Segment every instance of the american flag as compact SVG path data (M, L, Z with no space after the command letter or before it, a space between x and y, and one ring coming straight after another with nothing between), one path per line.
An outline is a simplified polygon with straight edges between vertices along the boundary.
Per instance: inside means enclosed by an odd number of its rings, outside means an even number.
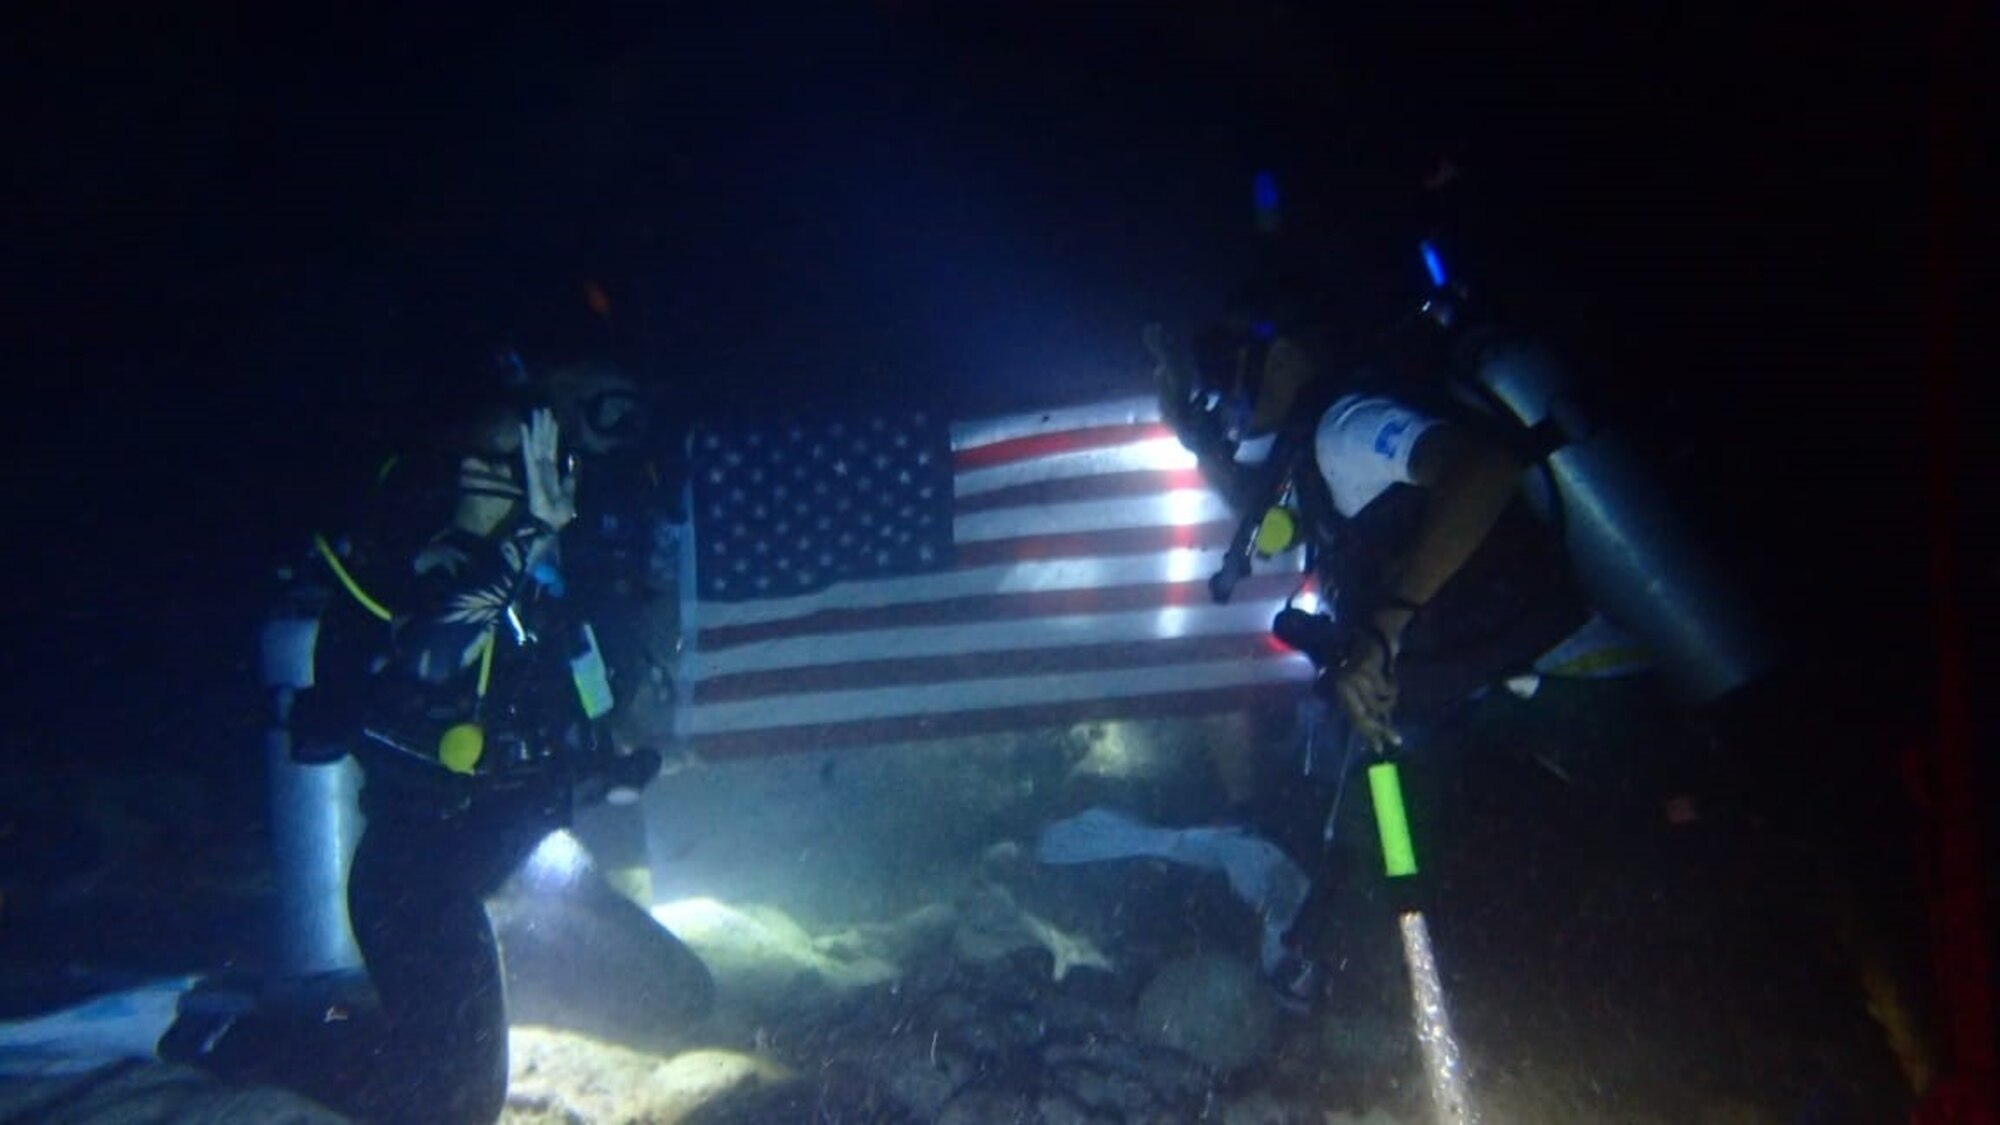
M681 732L695 751L711 758L785 753L1238 709L1294 697L1311 667L1269 637L1271 617L1298 585L1297 561L1245 579L1228 605L1213 605L1207 585L1237 524L1149 401L1138 399L957 424L920 412L753 428L703 428L690 437L690 540L685 546Z

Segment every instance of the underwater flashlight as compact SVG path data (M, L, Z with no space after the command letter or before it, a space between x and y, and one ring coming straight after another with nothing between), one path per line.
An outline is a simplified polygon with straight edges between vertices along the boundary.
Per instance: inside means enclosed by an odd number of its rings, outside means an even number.
M1401 790L1399 772L1394 762L1383 761L1369 766L1368 776L1383 854L1385 872L1390 878L1416 875L1418 868Z

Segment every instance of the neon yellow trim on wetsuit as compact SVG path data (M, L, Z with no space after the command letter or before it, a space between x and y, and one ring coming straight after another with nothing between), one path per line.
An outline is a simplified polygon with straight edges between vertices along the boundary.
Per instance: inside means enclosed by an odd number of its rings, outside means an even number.
M477 699L483 701L488 692L496 638L497 626L489 627L486 634L482 652L480 669L476 692Z
M332 571L345 588L365 610L384 622L393 622L394 615L362 589L346 568L324 535L316 533L314 537L315 546Z

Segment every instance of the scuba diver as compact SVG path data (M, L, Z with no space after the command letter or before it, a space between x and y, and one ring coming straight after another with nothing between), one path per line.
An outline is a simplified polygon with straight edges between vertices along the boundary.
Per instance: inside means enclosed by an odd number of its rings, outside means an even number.
M1280 638L1315 662L1320 694L1337 705L1365 749L1380 754L1402 743L1397 718L1427 720L1481 688L1523 671L1588 620L1590 609L1570 578L1559 537L1530 513L1521 486L1534 452L1522 435L1445 400L1439 387L1409 373L1410 364L1436 357L1384 352L1361 327L1341 324L1309 291L1280 283L1248 288L1189 349L1178 348L1155 326L1146 335L1159 366L1166 416L1200 460L1206 477L1245 517L1229 565L1246 566L1248 551L1274 555L1301 541L1307 548L1324 613L1289 607L1273 625ZM1225 569L1210 586L1223 599L1235 570Z
M1771 655L1725 578L1678 531L1615 433L1591 426L1548 348L1469 314L1466 288L1447 283L1433 247L1423 245L1434 285L1406 304L1399 294L1338 297L1287 277L1238 292L1215 323L1184 345L1155 324L1143 336L1155 360L1163 415L1241 521L1209 588L1223 602L1258 557L1300 558L1300 588L1272 622L1276 638L1312 660L1315 697L1330 714L1314 740L1335 747L1343 782L1357 758L1387 759L1418 731L1503 682L1532 692L1536 674L1577 667L1574 655L1648 653L1683 700L1699 705L1725 698L1762 674ZM1292 956L1266 970L1280 990L1302 1001L1315 990L1314 954L1335 880L1322 862L1286 942ZM1321 843L1330 847L1339 786Z
M461 444L446 527L419 544L383 532L315 543L328 581L307 584L302 606L266 634L267 679L279 692L281 718L272 743L273 830L279 855L281 948L276 973L319 993L294 1007L312 1014L337 1010L312 983L364 967L379 1010L380 1035L347 1035L346 1066L320 1063L304 1081L275 1059L316 1029L230 1029L195 1060L214 1069L283 1082L373 1121L490 1122L500 1114L507 1088L509 991L517 960L512 946L504 969L489 900L517 882L564 834L577 800L637 793L660 769L657 751L611 735L615 698L595 631L566 596L562 539L578 519L578 462L563 441L600 456L641 412L628 382L584 369L557 369L575 378L534 387L544 403L524 414L519 396L477 414ZM680 1025L706 1009L714 987L705 967L640 907L593 879L576 843L567 839L559 890L592 915L591 925L667 985L632 980L622 1002L637 1022ZM531 941L576 930L561 922L520 920ZM333 900L348 848L344 915ZM356 843L352 811L357 771L362 828Z

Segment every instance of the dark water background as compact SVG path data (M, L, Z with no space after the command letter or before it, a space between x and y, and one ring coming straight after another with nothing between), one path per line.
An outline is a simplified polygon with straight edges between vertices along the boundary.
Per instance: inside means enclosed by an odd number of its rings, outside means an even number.
M1806 650L1831 658L1857 724L1921 732L1932 682L1926 457L1940 437L1925 414L1924 290L1941 276L1924 247L1960 236L1931 171L1956 108L1938 88L1931 18L1849 6L1508 6L1476 15L1422 3L1334 15L1304 4L882 4L665 6L636 18L201 8L152 13L34 11L10 35L6 308L9 384L3 741L10 760L86 774L170 765L208 778L231 823L258 823L252 640L272 569L353 485L357 447L439 415L499 343L608 345L665 387L670 419L779 401L801 408L922 396L965 410L1001 409L1142 386L1141 322L1198 320L1269 251L1252 223L1251 177L1272 170L1285 190L1287 249L1338 268L1405 237L1418 179L1441 151L1458 159L1496 289L1560 318L1691 513ZM583 312L581 281L600 281L614 304L609 329Z

